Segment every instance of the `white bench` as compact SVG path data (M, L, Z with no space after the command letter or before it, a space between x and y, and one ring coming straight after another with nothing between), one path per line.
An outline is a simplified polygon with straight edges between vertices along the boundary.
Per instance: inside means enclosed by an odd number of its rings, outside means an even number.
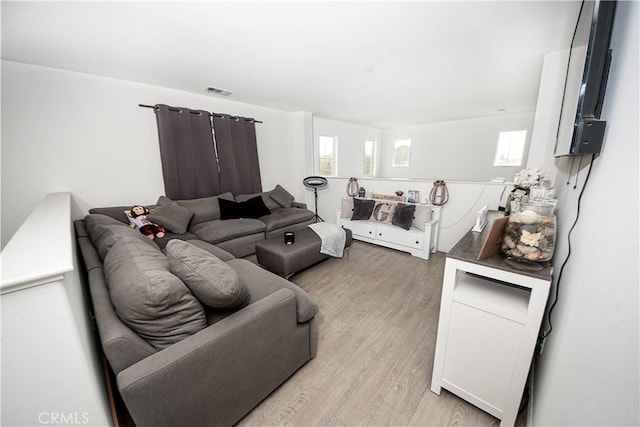
M428 260L431 254L437 251L440 222L441 206L415 204L419 206L425 206L431 208L431 218L425 222L423 231L413 226L408 230L390 224L369 220L352 220L348 218L342 218L342 209L338 209L336 215L336 223L340 226L351 230L353 239L362 241L410 253L411 255ZM395 203L385 200L374 200L381 203Z

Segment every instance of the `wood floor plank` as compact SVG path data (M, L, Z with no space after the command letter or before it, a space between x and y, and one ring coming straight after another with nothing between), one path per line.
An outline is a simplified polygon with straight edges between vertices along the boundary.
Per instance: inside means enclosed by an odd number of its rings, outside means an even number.
M455 425L494 426L500 424L497 419L445 390L438 396L430 391L445 256L439 252L427 261L393 250L355 241L347 258L327 260L293 276L291 280L310 294L321 308L318 314L319 339L317 356L304 366L241 421L238 426L398 426ZM525 417L519 417L517 425L522 426Z

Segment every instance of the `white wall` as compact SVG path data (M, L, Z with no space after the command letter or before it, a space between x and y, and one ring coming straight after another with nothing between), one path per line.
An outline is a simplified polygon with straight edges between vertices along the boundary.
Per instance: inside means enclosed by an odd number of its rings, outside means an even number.
M381 130L377 128L318 117L313 117L314 151L314 159L318 159L318 142L319 136L332 136L337 138L338 142L338 166L336 176L345 177L360 177L364 176L364 141L370 140L375 142L378 150L381 139ZM318 162L314 160L314 174L319 174L318 167Z
M305 173L305 143L300 132L304 127L304 115L239 103L217 97L184 92L126 81L6 61L2 62L2 247L6 243L28 214L47 193L66 191L72 192L82 211L90 207L140 203L147 204L154 203L159 195L164 194L155 116L151 109L138 107L138 103L151 105L162 103L250 117L263 121L256 128L263 188L270 189L279 183L298 198L307 196L301 183Z
M571 236L571 256L565 268L560 286L559 300L552 317L553 328L537 364L534 388L532 420L534 425L640 425L639 360L639 179L639 57L639 2L619 2L612 41L613 59L602 117L609 122L601 155L596 158L581 204L579 221ZM557 185L560 201L558 212L558 237L554 276L557 281L561 262L567 254L567 233L576 216L577 199L587 173L585 166L580 171L577 188L573 189L575 166L570 185L566 185L570 159L564 158L559 163Z
M54 424L84 424L96 426L112 424L104 377L101 355L87 311L86 302L88 289L83 285L83 274L79 269L78 256L71 220L73 205L70 193L49 194L38 206L2 251L1 313L2 333L2 375L1 388L2 406L0 425L27 426ZM60 423L61 416L68 421Z
M338 176L329 178L329 186L318 191L318 213L325 221L335 222L335 211L340 208L340 199L346 196L347 177L356 176L359 180L359 185L367 190L368 197L373 193L392 194L397 190L419 190L421 199L427 199L433 187L433 179L411 179L363 178L364 143L367 139L381 141L378 159L380 176L384 176L384 162L390 163L394 139L412 138L412 168L400 168L414 171L406 175L426 177L430 171L439 171L443 174L435 177L446 180L450 196L449 202L442 208L441 231L437 250L448 252L474 224L476 212L486 205L491 209L497 209L503 193L510 190L509 186L486 182L492 177L503 176L510 182L515 172L522 168L482 168L478 159L483 158L485 163L492 164L499 132L505 130L532 129L533 113L494 118L472 119L382 130L375 128L313 116L313 149L308 150L317 158L317 142L320 135L338 137ZM472 178L465 182L458 180L468 172L472 176L483 175L484 179ZM308 190L306 201L310 209L314 208L313 193ZM415 161L421 156L428 160L423 162ZM313 173L318 173L316 162L312 160L315 168Z
M556 176L556 170L554 152L564 91L564 83L566 76L567 62L569 58L569 50L545 54L536 108L527 161L527 168L544 169L553 181Z
M468 181L488 181L495 177L503 177L512 182L514 174L523 167L494 167L493 163L499 134L504 131L527 130L527 145L525 149L525 157L528 150L528 142L530 138L534 113L529 113L516 114L459 120L426 124L399 128L385 129L382 133L381 164L379 176L384 177L423 179L436 179ZM395 140L411 139L410 165L406 167L392 167L392 159Z

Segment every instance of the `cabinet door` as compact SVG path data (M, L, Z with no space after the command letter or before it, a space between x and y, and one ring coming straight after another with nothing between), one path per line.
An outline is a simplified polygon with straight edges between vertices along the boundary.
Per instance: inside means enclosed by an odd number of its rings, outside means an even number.
M446 345L446 356L443 377L443 382L454 386L454 388L444 386L457 394L463 393L463 398L473 396L490 406L482 408L495 415L504 409L508 392L520 346L523 328L522 324L455 301L452 304L448 339ZM491 411L492 407L499 411Z
M393 243L417 249L422 249L424 246L424 234L402 229L393 229L387 226L382 225L377 227L376 239L386 242Z

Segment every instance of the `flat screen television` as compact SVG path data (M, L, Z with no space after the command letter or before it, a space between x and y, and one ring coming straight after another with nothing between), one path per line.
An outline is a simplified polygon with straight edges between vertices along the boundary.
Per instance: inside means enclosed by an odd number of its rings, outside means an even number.
M616 1L604 1L584 0L581 5L570 49L561 112L554 153L556 157L600 153L607 122L600 119L612 54L610 42L616 5Z

